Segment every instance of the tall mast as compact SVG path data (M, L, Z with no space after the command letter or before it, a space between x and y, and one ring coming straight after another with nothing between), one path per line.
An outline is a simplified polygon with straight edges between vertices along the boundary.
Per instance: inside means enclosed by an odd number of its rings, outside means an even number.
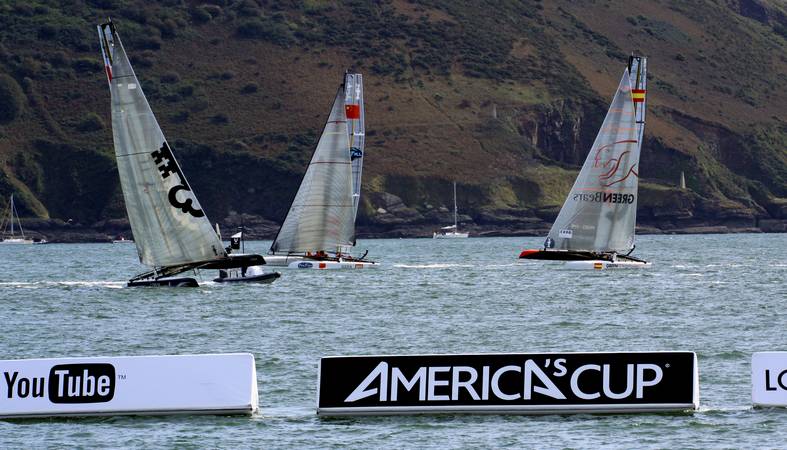
M454 228L455 232L458 231L457 224L457 210L456 189L456 183L454 180L453 185L454 206Z
M15 213L14 198L13 194L11 194L10 201L10 213L11 231L11 235L13 239L14 233L14 217Z

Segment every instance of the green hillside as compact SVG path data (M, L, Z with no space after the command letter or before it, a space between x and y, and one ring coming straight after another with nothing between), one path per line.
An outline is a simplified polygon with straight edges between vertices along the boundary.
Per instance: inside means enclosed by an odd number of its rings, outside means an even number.
M787 228L787 8L780 0L673 1L589 0L562 1L508 0L485 2L437 0L321 1L212 0L208 1L69 0L20 1L0 2L0 211L15 191L22 216L94 224L125 217L113 155L108 93L94 26L110 16L115 22L152 107L210 218L219 221L239 212L280 222L298 185L345 68L364 73L367 111L367 145L360 225L371 234L425 229L446 220L445 206L451 204L451 180L457 180L463 219L478 230L543 229L555 216L597 132L630 52L649 56L649 119L642 154L639 224L669 230L703 225L778 230ZM685 173L687 190L677 188L681 171Z

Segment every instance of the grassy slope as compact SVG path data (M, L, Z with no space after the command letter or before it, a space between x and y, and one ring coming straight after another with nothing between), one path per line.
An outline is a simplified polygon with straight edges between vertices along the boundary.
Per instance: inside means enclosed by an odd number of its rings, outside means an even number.
M787 26L783 4L763 1L697 1L690 9L675 1L500 1L495 9L469 1L293 2L224 1L203 2L115 0L71 0L59 2L13 2L0 6L0 71L16 79L26 97L20 117L0 125L0 208L11 190L18 191L25 214L91 221L124 215L113 165L108 109L109 98L100 64L93 25L109 14L115 19L149 100L209 214L217 218L237 209L279 219L298 182L345 67L360 70L365 74L368 132L365 183L367 190L392 191L412 206L448 204L451 179L458 179L469 210L548 207L560 204L591 143L630 50L650 56L649 101L651 111L641 173L649 187L640 207L662 208L671 201L697 213L760 215L787 193L785 38ZM691 202L674 201L671 189L682 169L695 196ZM252 83L257 92L243 92Z

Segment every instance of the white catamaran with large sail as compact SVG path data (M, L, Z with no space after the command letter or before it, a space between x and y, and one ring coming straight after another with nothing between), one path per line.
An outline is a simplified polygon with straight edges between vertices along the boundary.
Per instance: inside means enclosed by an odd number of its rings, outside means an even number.
M649 262L630 256L634 248L640 153L645 124L646 104L646 57L631 56L606 117L581 170L546 239L543 249L524 250L519 258L566 261L567 268L584 269L641 268L651 267Z
M355 244L355 223L360 197L365 132L362 75L348 73L338 90L328 119L299 188L266 258L269 265L311 269L360 269L378 267L377 263L365 259L365 254L361 257L351 257L348 252Z
M456 192L456 182L453 182L453 186L454 214L454 224L446 227L442 227L440 232L433 232L433 239L447 239L464 238L468 238L469 233L465 232L459 232L458 227L458 216Z
M111 21L98 26L101 48L111 95L111 109L114 144L119 175L130 224L141 262L153 269L133 278L128 282L128 286L198 286L195 278L174 276L190 270L241 268L266 264L263 256L252 254L227 254L185 177L144 95L114 26ZM265 280L252 278L247 281L271 281L280 275L273 273Z

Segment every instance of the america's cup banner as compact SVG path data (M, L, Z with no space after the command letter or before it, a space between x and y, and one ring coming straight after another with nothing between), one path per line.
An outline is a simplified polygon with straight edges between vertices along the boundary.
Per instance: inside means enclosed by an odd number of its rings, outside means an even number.
M529 414L566 413L603 413L695 410L699 405L699 388L697 359L695 352L615 352L611 353L556 353L378 356L335 356L322 358L319 365L317 412L321 415L407 414L412 413L512 413Z
M0 418L10 418L136 414L250 414L258 408L258 394L254 357L250 354L207 354L202 355L109 357L39 359L17 360L0 360Z

